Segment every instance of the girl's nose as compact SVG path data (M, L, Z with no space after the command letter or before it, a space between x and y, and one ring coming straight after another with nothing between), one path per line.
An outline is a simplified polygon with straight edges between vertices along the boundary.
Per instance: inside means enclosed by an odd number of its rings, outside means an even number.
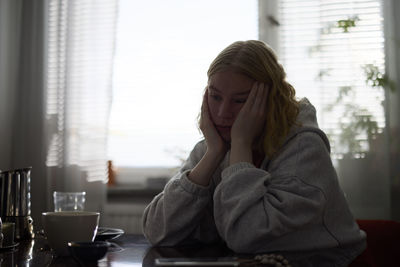
M223 118L232 118L233 114L232 109L229 103L224 101L224 102L221 103L218 110L218 117Z

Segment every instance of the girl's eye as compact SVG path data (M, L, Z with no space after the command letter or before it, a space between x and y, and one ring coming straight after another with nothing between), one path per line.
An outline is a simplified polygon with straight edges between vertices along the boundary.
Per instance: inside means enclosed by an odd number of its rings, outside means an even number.
M238 99L234 100L236 102L234 103L239 103L240 104L245 103L247 99Z
M217 101L220 101L222 99L219 95L211 94L211 96L210 94L211 98Z

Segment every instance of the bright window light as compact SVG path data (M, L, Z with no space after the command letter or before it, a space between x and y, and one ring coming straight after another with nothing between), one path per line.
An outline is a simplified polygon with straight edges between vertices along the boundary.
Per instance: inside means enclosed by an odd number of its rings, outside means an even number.
M108 152L109 158L118 166L147 167L178 167L196 143L202 138L197 128L197 117L200 109L203 91L207 81L206 73L210 63L222 49L237 40L258 39L258 13L256 0L213 0L191 1L186 0L152 1L120 0L113 82L113 101L110 120Z

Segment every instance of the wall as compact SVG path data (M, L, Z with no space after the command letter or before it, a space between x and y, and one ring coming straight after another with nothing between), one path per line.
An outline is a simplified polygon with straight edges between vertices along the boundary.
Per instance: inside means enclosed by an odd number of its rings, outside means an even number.
M277 54L279 54L279 47L278 42L279 38L279 28L277 23L278 5L278 0L258 0L258 18L259 36L259 40L260 40L270 45L274 49Z
M391 187L391 196L392 218L396 220L400 221L400 51L400 17L397 15L400 14L400 1L391 0L389 1L384 1L385 33L386 70L389 77L395 84L395 91L393 92L388 91L386 94L387 102L387 110L389 115L386 121L389 121L388 128L388 150L390 151L389 160Z

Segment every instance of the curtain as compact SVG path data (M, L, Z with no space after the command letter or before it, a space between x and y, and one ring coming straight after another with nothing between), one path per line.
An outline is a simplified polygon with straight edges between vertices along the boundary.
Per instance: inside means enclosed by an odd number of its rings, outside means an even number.
M112 59L114 51L115 29L118 0L82 0L76 1L56 0L1 0L0 6L0 170L6 170L31 166L31 215L34 221L35 230L41 228L41 213L53 209L52 192L56 190L63 191L87 191L86 209L100 211L106 196L107 166L106 150L108 119L111 102Z
M101 211L105 198L106 183L108 178L106 149L107 143L108 123L112 97L111 85L118 0L81 0L77 1L59 0L49 0L48 5L47 39L46 94L45 127L48 144L46 154L46 165L48 169L48 192L57 191L86 191L86 210ZM51 207L51 194L47 198Z
M35 227L40 228L41 212L46 210L46 195L42 192L46 185L44 157L44 105L43 101L44 89L44 33L45 1L3 0L0 3L0 137L0 169L5 170L32 166L31 181L31 214L33 218Z

